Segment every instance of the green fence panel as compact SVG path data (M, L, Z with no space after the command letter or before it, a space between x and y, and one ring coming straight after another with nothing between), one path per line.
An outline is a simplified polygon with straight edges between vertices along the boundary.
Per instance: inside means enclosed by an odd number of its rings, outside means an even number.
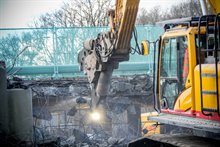
M40 75L45 74L49 77L54 76L73 76L80 75L83 73L78 71L77 54L83 47L83 41L89 38L94 38L101 32L105 32L109 30L109 27L85 27L63 28L28 28L6 29L0 29L0 60L6 61L7 69L10 70L10 73L15 73L19 75L33 76L35 71L36 75ZM130 54L130 60L126 62L120 63L119 69L115 71L116 73L122 75L127 73L124 70L128 73L146 73L152 70L153 52L153 48L151 45L150 55L146 57L135 54ZM163 33L163 29L159 27L151 25L145 25L141 26L136 26L138 40L139 46L141 42L143 40L155 41ZM131 45L134 49L136 45L133 36L131 43ZM136 65L137 67L144 66L141 68L136 69ZM141 72L137 72L138 69Z

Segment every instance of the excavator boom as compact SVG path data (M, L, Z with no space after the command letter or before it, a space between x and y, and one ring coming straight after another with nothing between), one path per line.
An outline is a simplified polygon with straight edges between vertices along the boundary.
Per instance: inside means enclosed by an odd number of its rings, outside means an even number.
M117 34L117 40L116 45L115 47L117 56L118 55L125 55L129 54L130 47L130 43L131 37L134 27L139 5L139 0L117 0L115 13L116 13L115 21L117 30L115 31L119 32ZM124 57L120 57L118 58L122 58Z
M200 3L202 10L203 15L214 14L218 15L216 14L220 13L220 1L218 0L200 0Z
M116 0L116 10L110 10L108 14L109 14L110 29L108 32L99 33L96 39L89 39L84 42L84 49L81 50L78 55L78 61L80 65L80 69L86 74L90 83L91 83L93 104L94 108L99 102L101 98L103 98L107 95L108 91L109 84L112 74L113 70L118 68L119 62L129 60L130 44L138 10L139 2L141 0Z

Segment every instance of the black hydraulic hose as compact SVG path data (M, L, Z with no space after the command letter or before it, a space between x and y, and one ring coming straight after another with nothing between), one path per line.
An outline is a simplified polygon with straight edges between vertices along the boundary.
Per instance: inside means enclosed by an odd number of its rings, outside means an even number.
M156 94L155 85L155 81L156 67L156 45L158 41L159 43L159 40L156 40L154 43L154 52L153 67L153 94L154 108L157 112L160 112L160 109L158 107L158 99ZM158 57L159 59L159 56Z
M219 44L220 40L220 37L219 39L220 35L220 25L218 20L219 20L220 13L216 15L215 24L214 32L215 32L214 36L215 48L215 61L216 77L216 90L217 106L217 112L220 117L219 106L219 91L218 76L218 59L217 61L218 53L219 50L217 49L220 48L220 42ZM217 30L217 26L218 24L218 28ZM218 38L218 42L217 39L217 37ZM216 36L218 35L218 37ZM218 34L217 33L218 31Z

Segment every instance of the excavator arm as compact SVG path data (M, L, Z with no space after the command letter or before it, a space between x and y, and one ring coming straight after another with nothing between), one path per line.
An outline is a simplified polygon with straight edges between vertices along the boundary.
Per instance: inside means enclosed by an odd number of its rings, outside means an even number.
M202 10L203 15L213 14L217 14L216 15L220 13L220 1L218 0L200 0L200 2Z
M139 2L141 0L116 0L116 5L115 3L116 9L114 10L110 10L108 14L109 14L110 31L106 32L99 33L95 39L89 39L84 42L83 49L79 52L78 57L78 61L80 65L80 70L86 74L91 85L92 91L92 107L96 107L99 103L102 98L106 97L109 88L111 76L112 76L113 70L118 68L119 61L120 62L129 60L129 53L131 48L130 44L137 14L138 10Z

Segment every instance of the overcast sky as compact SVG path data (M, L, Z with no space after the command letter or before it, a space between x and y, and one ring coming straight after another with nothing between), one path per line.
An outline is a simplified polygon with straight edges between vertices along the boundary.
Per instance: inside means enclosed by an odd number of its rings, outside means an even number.
M0 28L21 28L28 27L28 23L29 25L33 20L33 19L38 17L42 14L44 13L53 11L57 9L61 6L63 2L67 1L69 0L0 0ZM143 7L147 9L151 9L153 7L157 5L160 5L162 9L166 9L170 7L170 6L179 2L185 1L187 0L176 1L178 0L141 0L140 7Z

